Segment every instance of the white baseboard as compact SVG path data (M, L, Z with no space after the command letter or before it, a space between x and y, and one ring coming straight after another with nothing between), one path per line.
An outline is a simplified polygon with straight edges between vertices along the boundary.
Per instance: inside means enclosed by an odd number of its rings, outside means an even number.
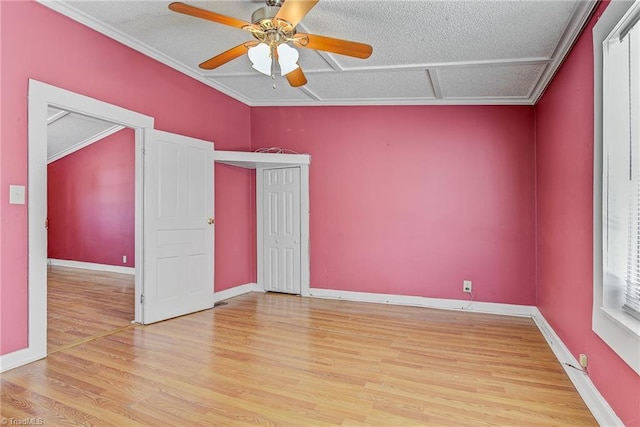
M27 348L8 353L0 356L0 372L4 372L18 367L41 359L47 357L46 353L42 354L34 352L31 348L27 347Z
M49 258L48 261L49 265L82 269L98 271L112 272L117 273L135 275L135 267L130 267L118 266L101 264L84 262L79 261L65 260L53 259Z
M625 426L599 392L586 373L566 365L566 363L579 367L579 363L560 339L541 313L537 307L496 303L476 302L469 303L469 301L431 298L412 296L367 293L326 289L310 288L310 296L319 298L338 299L361 302L382 303L440 309L467 311L504 315L531 317L534 321L580 395L600 426Z
M309 293L311 297L333 299L340 299L360 302L381 303L441 309L478 312L492 314L531 317L534 321L580 395L598 423L603 426L625 426L599 392L586 373L566 365L568 364L578 367L579 363L558 336L537 307L496 303L476 302L469 303L468 301L397 295L381 294L311 288ZM0 356L0 373L42 358L47 355L34 354L29 348ZM257 283L248 283L214 293L214 303L251 292L265 292ZM71 261L61 261L73 265L63 264L74 268L76 264L88 264ZM98 268L87 268L95 270Z
M41 359L47 357L47 353L38 353L28 347L8 354L0 355L0 372L4 372L15 368ZM222 291L214 292L214 303L251 292L263 292L262 288L255 283L248 283L243 285L238 286ZM101 268L90 268L93 266L104 267L98 264L83 263L74 261L56 260L51 259L53 265L57 265L66 267L105 271L107 271ZM107 267L114 267L112 266L104 266ZM89 264L89 267L85 266Z
M416 296L395 295L359 292L326 289L314 288L310 288L309 296L332 299L340 299L352 301L414 306L428 308L469 311L474 312L507 315L525 317L531 317L535 308L533 306L480 302L470 302L466 300L459 300L432 298Z
M221 291L214 291L214 303L216 303L233 297L252 292L262 292L258 287L257 283L249 283L241 285Z
M569 366L567 364L580 367L579 363L558 336L539 310L536 307L532 317L539 329L580 395L600 426L619 426L624 427L624 425L608 403L602 396L588 376L587 373Z

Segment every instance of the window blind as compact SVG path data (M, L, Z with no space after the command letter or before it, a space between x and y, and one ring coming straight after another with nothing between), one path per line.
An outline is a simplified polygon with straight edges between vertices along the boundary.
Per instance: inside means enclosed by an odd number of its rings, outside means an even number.
M640 27L634 24L638 22L637 18L633 23L634 27L625 33L625 37L628 47L629 64L628 69L628 124L629 130L628 134L629 142L631 186L629 193L628 224L628 236L626 281L623 310L640 320L640 158L639 154L640 150L640 108Z
M628 240L626 285L625 292L625 301L622 307L625 311L636 318L640 319L640 202L640 179L636 178L633 183L633 188L629 205Z

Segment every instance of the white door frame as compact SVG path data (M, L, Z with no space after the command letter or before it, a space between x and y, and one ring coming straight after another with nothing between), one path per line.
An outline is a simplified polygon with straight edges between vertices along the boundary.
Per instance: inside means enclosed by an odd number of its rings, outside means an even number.
M264 290L264 284L263 275L265 270L263 264L263 246L264 240L263 231L263 213L261 208L263 197L263 178L262 170L271 168L300 167L300 231L301 255L300 259L301 291L301 296L310 296L310 233L309 228L310 214L309 191L309 168L312 156L305 154L258 153L252 152L224 151L215 151L214 157L215 161L226 164L256 170L256 223L257 237L256 241L257 251L257 282L259 290Z
M45 227L47 208L47 107L51 106L75 113L91 116L134 129L135 133L135 293L135 321L139 322L143 319L140 301L143 280L142 229L142 197L143 183L142 176L143 164L142 153L144 129L153 129L154 118L63 89L30 79L28 93L28 259L28 346L24 349L0 356L2 372L47 356L47 235Z

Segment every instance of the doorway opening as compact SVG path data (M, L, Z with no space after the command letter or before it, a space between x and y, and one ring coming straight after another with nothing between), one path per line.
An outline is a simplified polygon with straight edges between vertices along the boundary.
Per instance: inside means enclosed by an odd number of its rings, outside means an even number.
M47 131L47 354L129 327L135 316L135 134L134 130L114 123L48 106Z
M135 259L142 260L142 223L143 165L142 151L145 133L154 127L154 118L130 110L34 80L29 80L28 125L28 238L29 255L28 260L28 282L27 321L28 329L23 332L27 338L27 345L24 349L2 356L2 371L7 370L46 357L47 353L47 233L46 226L47 204L47 127L48 108L51 107L85 116L92 117L133 129L135 136ZM144 272L140 261L135 265L135 322L142 322L142 305L140 301Z

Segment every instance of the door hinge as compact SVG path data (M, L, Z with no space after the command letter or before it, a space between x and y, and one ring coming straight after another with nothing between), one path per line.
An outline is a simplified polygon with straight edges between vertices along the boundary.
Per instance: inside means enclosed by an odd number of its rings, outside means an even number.
M144 302L144 296L142 293L140 296L140 303L143 304Z

